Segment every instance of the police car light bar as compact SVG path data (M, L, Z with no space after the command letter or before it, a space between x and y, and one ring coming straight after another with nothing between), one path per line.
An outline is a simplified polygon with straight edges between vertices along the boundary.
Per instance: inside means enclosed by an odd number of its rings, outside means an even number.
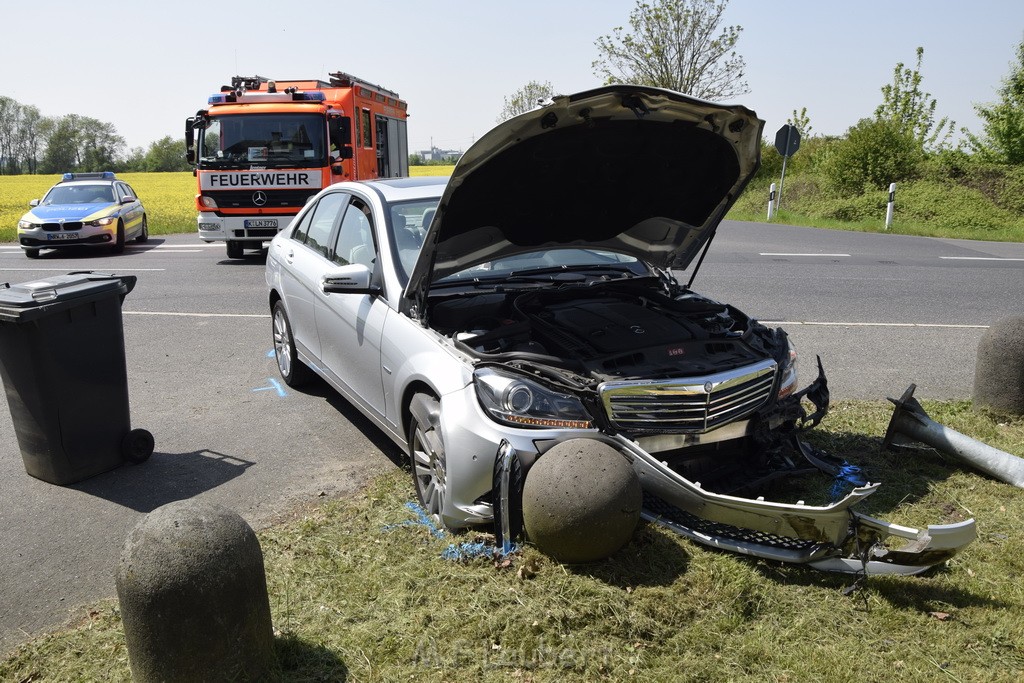
M116 177L114 172L104 171L105 172L65 173L62 176L62 182L77 180L114 180Z

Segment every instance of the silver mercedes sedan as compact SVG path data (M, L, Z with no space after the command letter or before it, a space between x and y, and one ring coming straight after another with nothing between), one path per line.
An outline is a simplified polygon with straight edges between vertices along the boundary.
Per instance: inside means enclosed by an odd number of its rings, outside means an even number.
M631 464L644 490L644 517L709 546L836 572L915 573L946 560L976 536L974 521L916 530L867 517L851 509L878 484L854 485L842 499L827 505L766 501L757 487L808 464L835 475L840 466L797 438L828 411L827 383L819 361L817 379L798 391L796 354L785 333L690 289L720 220L759 167L762 121L746 107L713 104L656 88L618 85L555 98L551 104L503 122L466 151L450 178L412 178L336 184L320 192L270 244L265 275L280 374L292 387L317 374L372 420L410 456L416 492L429 514L449 529L491 523L500 539L522 528L516 504L532 465L556 444L572 439L594 439L609 445ZM675 274L693 266L687 283Z

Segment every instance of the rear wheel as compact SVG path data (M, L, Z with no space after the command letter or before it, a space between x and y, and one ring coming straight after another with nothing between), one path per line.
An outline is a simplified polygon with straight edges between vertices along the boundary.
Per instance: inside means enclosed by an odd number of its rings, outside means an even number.
M137 464L141 463L148 459L154 451L155 441L152 433L144 429L132 429L122 440L122 454L127 461Z
M286 384L291 387L298 387L307 382L310 377L310 369L298 359L291 327L283 302L279 300L275 303L273 308L272 329L275 354L280 373Z
M125 246L125 231L123 222L119 220L117 226L115 240L111 248L113 253L118 254L123 253Z
M243 243L236 240L228 240L226 244L226 249L227 257L233 259L239 259L243 258Z
M441 526L446 526L443 515L446 500L448 495L447 482L446 455L440 428L440 402L432 395L420 393L415 395L410 403L411 420L409 425L408 438L413 479L417 495L427 514Z
M141 230L135 239L137 243L145 243L148 239L149 235L148 230L148 224L147 217L143 215Z
M34 259L40 255L40 248L25 248L24 251L26 257Z

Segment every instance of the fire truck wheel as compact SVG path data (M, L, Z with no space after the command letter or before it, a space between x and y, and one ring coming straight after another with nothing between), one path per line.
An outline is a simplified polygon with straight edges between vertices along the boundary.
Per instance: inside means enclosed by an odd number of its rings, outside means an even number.
M149 235L148 230L148 221L146 216L144 215L142 219L142 224L140 232L135 239L137 243L145 243L148 239Z
M233 240L228 240L226 244L226 249L227 257L233 259L238 259L243 258L243 246L242 242Z
M123 222L119 220L117 226L115 241L111 248L113 253L118 254L123 253L125 246L125 231Z

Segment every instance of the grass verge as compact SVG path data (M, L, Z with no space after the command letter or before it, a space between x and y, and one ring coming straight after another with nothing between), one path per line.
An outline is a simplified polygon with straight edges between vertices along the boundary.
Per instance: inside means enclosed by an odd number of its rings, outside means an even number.
M707 550L655 526L643 524L626 547L609 560L586 566L561 566L528 545L507 559L450 560L441 556L451 545L477 540L473 534L438 536L406 506L412 495L408 473L396 471L377 480L359 495L317 506L295 521L260 531L283 681L679 681L758 681L875 680L888 675L903 681L1017 681L1024 673L1024 553L1020 532L1024 519L1024 492L972 473L925 449L879 454L880 440L892 411L888 403L839 402L810 440L864 468L870 480L884 482L863 511L913 526L977 517L980 538L957 558L919 577L872 577L849 593L854 578ZM110 602L88 608L77 626L30 642L0 664L0 681L129 681L130 677L117 606ZM1024 455L1024 419L1006 421L975 413L966 402L924 404L934 419L1017 455ZM829 488L829 480L810 476L774 492L786 501Z

